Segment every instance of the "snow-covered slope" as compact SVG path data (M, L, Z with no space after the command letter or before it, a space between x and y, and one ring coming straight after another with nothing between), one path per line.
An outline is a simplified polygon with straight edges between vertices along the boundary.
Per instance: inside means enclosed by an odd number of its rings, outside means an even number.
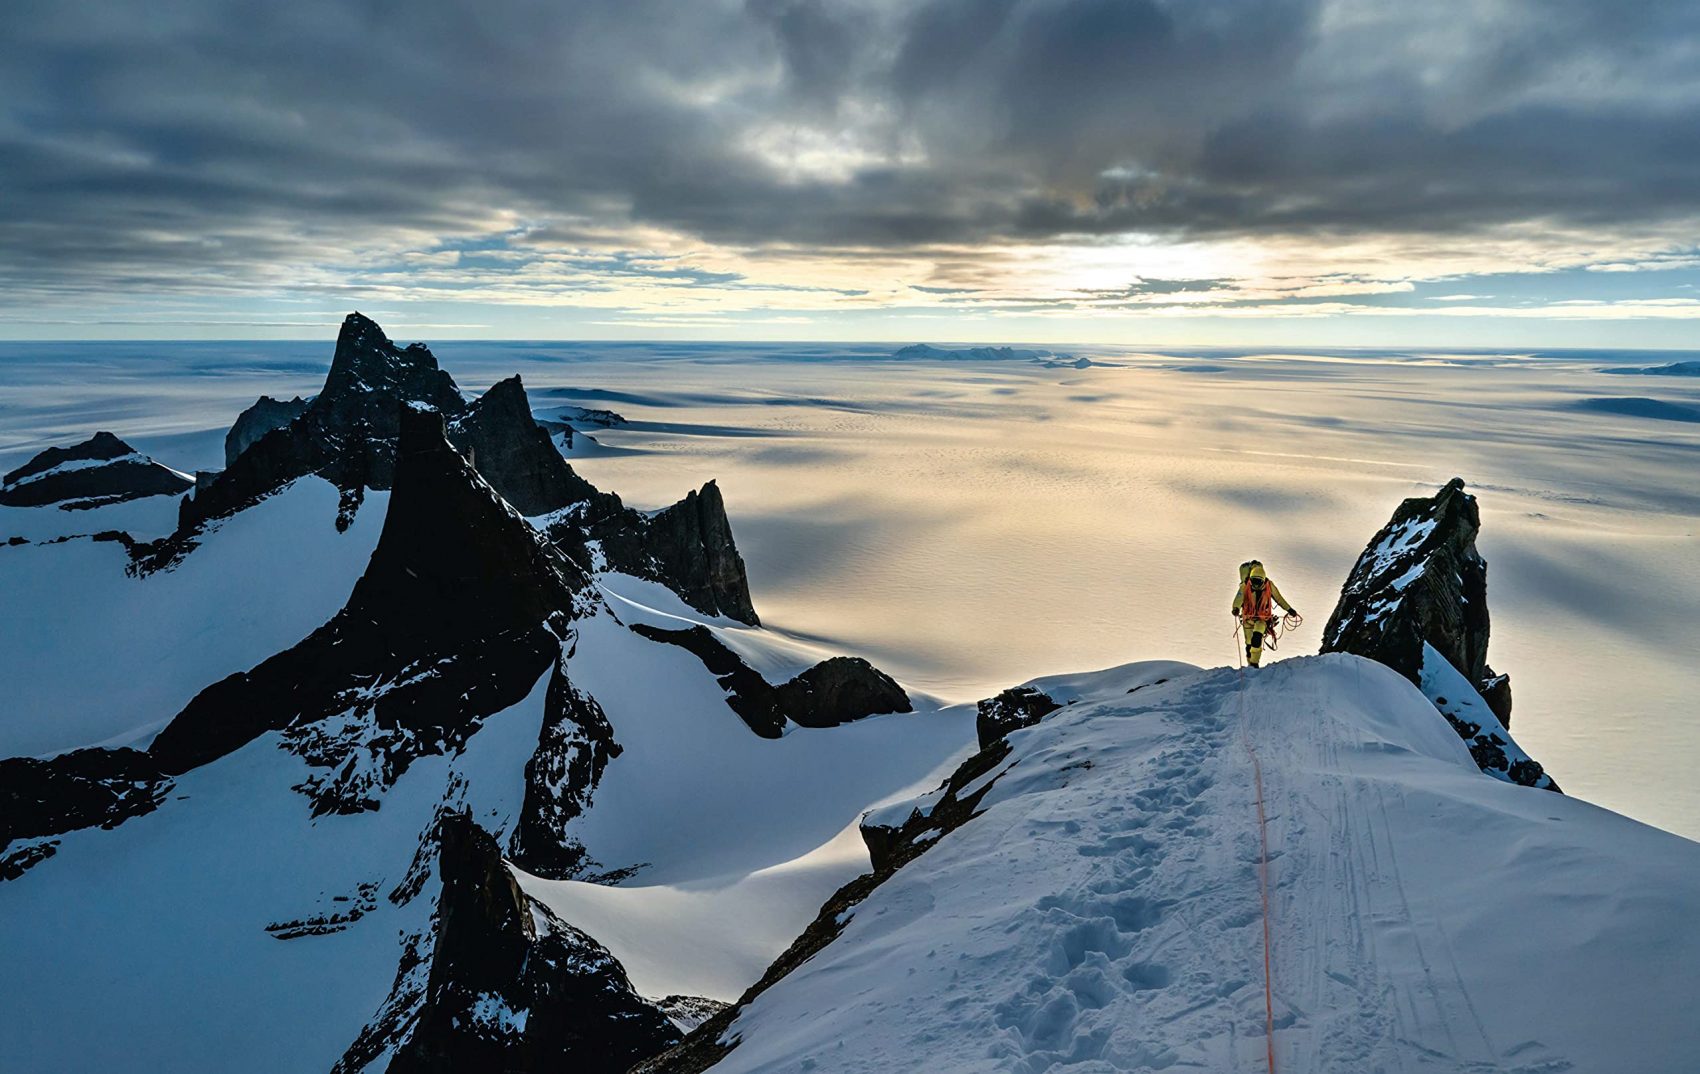
M161 809L109 831L90 829L60 835L56 855L13 882L0 883L0 946L11 968L3 986L0 1051L20 1071L166 1070L211 1073L240 1069L328 1073L387 995L407 938L428 930L431 898L391 899L413 871L424 831L442 802L466 805L480 823L504 836L512 830L523 798L525 761L537 747L547 674L524 701L490 718L459 755L421 758L399 779L377 811L315 818L296 786L307 772L275 732L182 777Z
M0 706L0 757L52 753L93 745L146 744L149 737L202 688L294 644L338 609L369 560L383 521L388 493L374 490L345 533L337 531L338 490L325 480L310 476L226 520L173 570L130 573L131 559L122 543L84 538L0 549L0 682L5 682L6 704ZM175 521L175 502L165 496L68 514L48 509L32 509L48 523L69 518L86 524L71 532L90 533L125 527L146 507L163 504Z
M1252 756L1260 758L1267 823L1276 1069L1306 1071L1561 1071L1663 1074L1692 1068L1700 1034L1691 1006L1700 984L1700 846L1574 799L1486 777L1428 698L1390 669L1354 656L1293 659L1258 671L1204 670L1128 692L1153 676L1138 664L1075 682L1076 701L1012 736L976 817L940 839L848 911L839 937L753 1000L717 1038L732 1045L715 1072L1263 1070L1267 1064L1258 816Z

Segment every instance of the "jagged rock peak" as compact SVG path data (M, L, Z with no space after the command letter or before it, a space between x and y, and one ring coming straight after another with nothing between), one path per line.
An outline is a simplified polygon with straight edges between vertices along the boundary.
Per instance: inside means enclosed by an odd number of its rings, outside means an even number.
M1453 479L1432 497L1406 498L1357 560L1323 634L1322 652L1347 652L1390 666L1420 688L1469 746L1483 772L1520 784L1558 790L1556 783L1510 739L1511 690L1508 675L1497 674L1487 663L1490 623L1487 595L1487 566L1474 544L1480 529L1479 507L1460 477Z
M225 466L230 467L244 451L268 432L288 425L306 411L311 402L298 396L290 400L279 400L263 394L256 402L240 414L225 436Z
M464 405L451 377L439 368L436 358L425 344L416 342L403 349L393 343L376 322L354 311L343 322L321 398L333 404L349 395L374 392L430 402L439 409L457 410Z
M696 608L710 610L750 625L760 625L750 595L745 565L738 552L718 483L712 480L677 503L650 518L650 551L664 566L666 579L675 584L683 597Z
M232 752L267 730L285 731L285 745L319 771L299 788L313 799L315 811L353 812L376 807L379 797L416 757L458 749L486 717L521 700L558 656L585 579L500 498L445 438L442 415L406 406L400 416L394 488L377 546L343 610L297 645L203 690L160 733L148 751L167 773L179 773Z
M615 1074L679 1041L680 1032L659 1009L636 995L622 966L605 948L524 894L501 858L496 840L463 812L444 817L440 838L439 871L443 882L432 961L417 1019L387 1068L390 1074L421 1072L571 1070L597 1074Z
M548 547L447 440L442 414L408 405L401 408L393 489L385 522L367 570L355 586L348 605L348 613L380 623L393 641L447 632L462 636L485 637L504 631L527 629L571 608L574 592L586 582L577 569Z
M1486 564L1474 546L1481 522L1475 497L1467 493L1462 478L1454 478L1434 496L1406 498L1357 560L1323 634L1322 652L1348 652L1378 660L1417 683L1423 657L1422 644L1427 642L1473 683L1484 682L1489 634L1489 617L1486 596Z
M597 495L597 490L572 470L552 443L549 433L535 422L521 378L517 374L496 383L449 426L449 439L468 456L473 465L523 516L538 516Z
M0 484L0 503L9 506L43 506L53 504L90 507L153 495L181 493L193 485L192 479L149 458L110 432L102 431L73 447L48 447L20 467L6 474Z

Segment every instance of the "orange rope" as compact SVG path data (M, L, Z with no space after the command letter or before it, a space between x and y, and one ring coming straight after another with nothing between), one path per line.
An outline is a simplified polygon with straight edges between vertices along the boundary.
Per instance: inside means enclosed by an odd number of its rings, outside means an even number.
M1275 1074L1276 1064L1273 1033L1272 948L1270 924L1268 868L1269 858L1266 813L1260 760L1250 741L1246 728L1244 692L1244 666L1242 661L1237 669L1237 691L1239 706L1239 719L1242 744L1253 764L1256 805L1260 834L1259 884L1262 907L1263 956L1266 1009L1266 1045L1269 1074Z

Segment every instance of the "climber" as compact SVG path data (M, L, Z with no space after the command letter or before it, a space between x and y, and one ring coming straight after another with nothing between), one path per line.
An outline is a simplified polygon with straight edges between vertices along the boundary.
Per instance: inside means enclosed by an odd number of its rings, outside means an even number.
M1257 559L1241 564L1240 573L1241 583L1236 592L1232 605L1232 614L1240 621L1245 640L1247 663L1258 668L1266 639L1273 650L1276 622L1274 607L1277 603L1289 616L1297 617L1296 611L1285 599L1273 582L1268 579L1263 565Z

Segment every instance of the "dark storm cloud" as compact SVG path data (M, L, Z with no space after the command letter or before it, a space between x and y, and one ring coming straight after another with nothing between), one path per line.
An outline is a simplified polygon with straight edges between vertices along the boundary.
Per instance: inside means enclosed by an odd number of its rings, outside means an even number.
M1363 0L932 0L928 2L545 0L327 2L12 0L0 14L0 285L17 301L102 289L219 291L267 280L302 285L301 266L350 264L509 232L590 242L624 228L659 227L739 248L785 243L864 254L890 248L1131 233L1186 235L1410 231L1462 234L1501 223L1654 228L1700 211L1700 9L1685 3L1564 0L1427 5Z

